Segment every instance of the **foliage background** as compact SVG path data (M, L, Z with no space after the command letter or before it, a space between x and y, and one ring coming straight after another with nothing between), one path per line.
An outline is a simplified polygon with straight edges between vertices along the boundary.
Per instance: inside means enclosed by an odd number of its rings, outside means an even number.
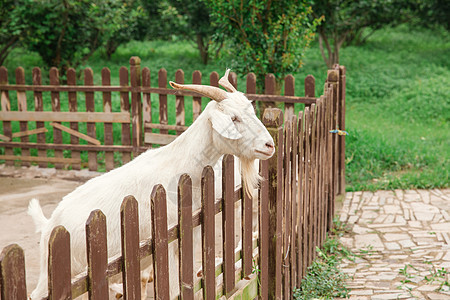
M340 51L340 63L347 67L347 130L351 134L347 136L346 163L347 190L372 190L379 189L448 187L450 136L449 132L450 110L450 60L450 37L447 24L441 14L448 9L448 3L436 0L424 1L404 1L409 5L402 8L404 19L395 24L389 24L374 31L371 27L361 29L362 36L371 35L364 43L345 42ZM176 69L184 69L188 84L193 70L201 70L204 75L204 84L208 83L207 74L213 71L222 71L237 61L229 40L220 36L216 39L223 42L223 49L216 58L215 49L207 65L202 63L197 44L182 36L190 34L186 31L181 35L176 35L177 26L186 26L187 18L168 1L159 1L150 15L149 8L131 0L128 5L122 6L123 11L130 9L136 14L129 15L134 21L126 20L131 26L105 24L107 33L122 31L123 41L108 55L107 36L102 37L104 42L84 61L80 61L78 70L90 66L94 71L95 84L101 83L100 70L107 65L112 70L112 84L118 84L118 71L121 66L128 66L129 57L136 55L141 57L143 66L150 67L153 86L156 82L159 68L167 68L169 78L173 78ZM9 37L18 37L16 46L8 49L12 52L3 63L8 69L11 84L15 81L14 69L20 65L25 69L27 83L31 83L31 69L35 66L44 67L43 84L48 83L48 64L38 52L18 42L26 42L28 26L17 19L25 14L18 6L11 6L18 1L3 1L0 14L11 18L0 18L0 46L4 46ZM308 73L316 76L316 95L322 94L327 68L321 55L319 41L311 40L311 49L304 49L303 67L294 73L296 81L296 95L303 95L303 80ZM238 89L245 90L244 72L238 72ZM169 110L175 111L175 99L169 96ZM157 97L153 99L154 111L158 109ZM12 106L17 105L15 95L11 94ZM101 106L101 95L96 96L97 105ZM91 53L89 47L82 50L81 54ZM103 138L102 128L98 128L99 139ZM118 98L113 98L113 105L117 105ZM50 45L43 45L43 49L50 49ZM113 140L120 142L120 135ZM165 20L173 22L157 22L157 20ZM10 8L8 15L5 11L6 7ZM31 100L29 109L34 109ZM160 35L151 37L156 31ZM188 117L191 107L188 103ZM298 104L297 111L303 108ZM210 36L212 44L215 37ZM113 16L121 16L115 12Z

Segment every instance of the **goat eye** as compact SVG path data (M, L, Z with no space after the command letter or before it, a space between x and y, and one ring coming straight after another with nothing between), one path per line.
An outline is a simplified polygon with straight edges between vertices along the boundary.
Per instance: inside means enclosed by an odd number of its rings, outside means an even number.
M241 120L236 116L234 116L231 118L233 122L240 122Z

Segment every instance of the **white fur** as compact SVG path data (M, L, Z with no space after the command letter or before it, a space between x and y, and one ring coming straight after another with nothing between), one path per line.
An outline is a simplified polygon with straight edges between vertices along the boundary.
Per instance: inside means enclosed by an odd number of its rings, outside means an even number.
M28 212L33 218L37 231L41 231L40 248L40 264L41 270L38 285L31 295L31 299L39 299L47 295L47 270L48 240L54 226L62 225L69 231L71 239L72 276L86 270L86 250L85 223L92 210L99 209L106 215L107 223L108 258L120 254L120 206L125 196L132 195L136 198L139 204L140 240L147 239L151 234L150 195L154 185L161 184L166 188L168 200L167 205L169 225L177 223L177 199L176 195L178 180L183 173L190 174L193 185L193 211L201 207L200 184L203 168L208 165L214 165L223 154L233 154L240 158L244 166L243 171L244 181L248 184L247 189L253 189L258 181L257 169L253 168L255 159L266 159L272 156L274 151L273 140L261 122L257 119L250 102L241 92L228 93L229 98L219 102L211 101L199 117L186 131L170 144L164 147L147 151L128 163L103 175L90 180L64 197L54 211L49 219L45 218L37 200L31 200ZM178 273L176 269L178 258L178 254L174 247L169 248L171 298L178 294ZM198 239L194 244L201 244ZM200 238L195 234L194 239ZM234 116L238 119L233 121Z

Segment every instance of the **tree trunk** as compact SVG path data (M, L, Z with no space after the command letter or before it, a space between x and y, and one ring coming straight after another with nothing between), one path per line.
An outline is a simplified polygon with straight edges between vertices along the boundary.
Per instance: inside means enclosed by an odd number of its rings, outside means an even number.
M199 50L202 62L205 65L209 64L208 63L209 56L208 49L209 46L207 42L205 44L204 39L204 38L201 34L197 34L196 37L197 42L197 46Z
M336 37L334 37L334 48L333 46L334 52L332 49L326 36L324 32L320 32L319 39L319 45L322 57L328 68L329 69L331 69L335 64L339 63L339 49L341 45L338 42ZM327 55L325 55L324 46L324 42L326 47L327 53Z

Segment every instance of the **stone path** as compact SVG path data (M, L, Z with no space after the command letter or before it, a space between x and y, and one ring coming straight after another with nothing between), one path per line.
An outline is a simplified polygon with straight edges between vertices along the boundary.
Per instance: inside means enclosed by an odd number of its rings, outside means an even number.
M351 277L348 282L348 287L352 289L350 299L443 299L450 299L450 189L436 190L405 190L347 193L340 215L341 221L346 222L352 227L352 232L343 236L340 240L358 256L354 262L347 260L341 265L343 271Z

